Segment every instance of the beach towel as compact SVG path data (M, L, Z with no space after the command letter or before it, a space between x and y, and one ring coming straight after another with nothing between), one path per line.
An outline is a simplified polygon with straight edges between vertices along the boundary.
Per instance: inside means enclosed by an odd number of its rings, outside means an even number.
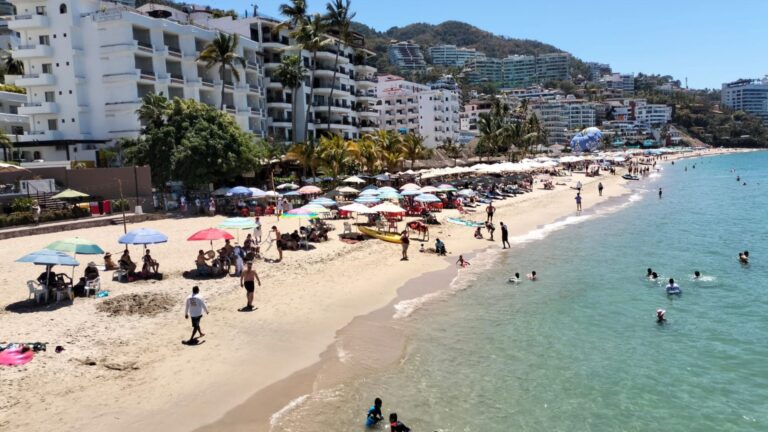
M34 356L34 351L26 347L18 347L5 350L0 353L0 365L9 366L16 366L23 365L30 362Z

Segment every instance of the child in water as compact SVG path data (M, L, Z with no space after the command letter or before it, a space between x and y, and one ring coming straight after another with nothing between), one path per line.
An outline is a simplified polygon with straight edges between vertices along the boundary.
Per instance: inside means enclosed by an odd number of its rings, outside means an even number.
M653 273L652 269L648 267L646 277L650 279L652 277Z
M694 280L697 280L701 278L701 274L698 270L694 272Z
M470 265L470 264L468 261L464 260L463 255L460 255L458 260L457 263L461 268L464 268Z
M532 281L536 281L537 279L537 275L536 271L532 271L531 273L527 275L527 278Z
M382 401L380 398L376 398L373 405L369 410L367 414L366 426L374 426L384 418L381 411Z
M515 273L514 277L510 278L509 281L509 282L514 283L519 283L520 281L520 275L519 273Z
M396 413L391 413L389 417L390 424L390 428L391 432L410 432L410 428L409 428L404 424L402 422L398 421L398 417Z
M662 309L657 309L656 314L657 323L659 324L663 324L666 320L665 319L665 315L666 311Z
M741 263L742 264L748 264L749 262L749 252L747 251L745 251L739 254L739 260Z

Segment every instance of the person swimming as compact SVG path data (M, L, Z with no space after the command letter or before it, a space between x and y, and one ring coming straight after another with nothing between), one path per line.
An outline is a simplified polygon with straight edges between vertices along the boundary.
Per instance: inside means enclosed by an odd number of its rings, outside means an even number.
M409 432L412 430L398 420L397 413L390 413L389 417L390 427L391 432Z
M651 268L648 268L647 271L646 277L649 278L651 278L653 274L653 272Z
M697 280L701 278L701 274L698 270L694 272L694 279Z
M658 279L658 274L656 272L652 272L650 276L650 279L655 281L656 280Z
M666 286L666 290L667 294L672 295L680 295L682 292L680 288L675 282L673 278L670 278L669 281L668 285Z
M515 277L509 278L509 282L514 283L519 283L520 281L520 274L516 272L514 276Z
M749 262L749 252L747 251L745 251L739 254L739 260L741 263L742 264L748 264Z
M666 311L663 309L657 309L656 314L656 319L658 324L662 324L666 322L665 315Z
M380 398L376 398L373 405L368 411L366 421L366 426L374 426L384 419L383 415L381 411L382 404L382 400Z
M527 278L532 281L536 281L537 279L537 275L536 271L532 271L531 273L527 275Z

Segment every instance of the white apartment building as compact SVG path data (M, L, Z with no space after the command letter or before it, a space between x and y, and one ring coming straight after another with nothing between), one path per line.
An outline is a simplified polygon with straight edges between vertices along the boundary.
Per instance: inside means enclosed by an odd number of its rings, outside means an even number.
M21 161L30 161L41 158L36 155L34 150L29 151L24 148L24 143L18 139L29 131L29 117L27 116L18 114L19 108L25 104L27 100L26 94L0 91L0 129L8 138L12 145L12 149L3 148L3 161L8 161L12 160Z
M221 81L217 67L209 70L196 61L198 54L218 32L200 26L171 20L172 14L160 10L144 13L133 8L95 0L12 0L18 11L8 27L20 33L20 44L14 47L14 55L25 63L25 75L16 79L15 84L27 89L28 102L19 109L19 114L31 116L30 131L19 139L35 149L43 160L98 162L98 150L120 138L139 136L141 125L135 113L143 96L151 93L196 100L217 107L221 104ZM225 108L243 129L264 137L267 127L265 93L260 43L244 37L240 41L239 54L247 60L247 66L240 69L240 80L234 80L229 71L223 79Z
M721 103L728 108L735 110L742 110L748 113L756 116L768 122L768 77L761 80L751 80L745 79L723 84L721 92Z
M378 82L376 91L378 99L376 105L379 115L379 127L383 130L395 131L403 134L408 133L420 134L420 105L419 94L430 91L428 86L410 82L401 77L393 75L383 75L378 77Z
M405 70L424 69L426 66L426 61L419 45L411 41L393 41L388 48L389 63Z
M502 59L502 68L503 82L504 86L515 88L526 87L531 85L537 82L536 75L536 57L531 55L513 55Z
M638 104L635 108L635 119L637 123L645 126L658 127L670 122L672 118L672 107L661 104L647 104Z
M635 78L633 74L626 74L612 73L614 74L605 75L599 80L599 84L608 89L621 90L623 95L633 95L635 88Z
M418 94L419 114L419 133L424 139L425 146L429 148L434 148L442 144L448 139L458 143L461 131L460 110L461 103L458 93L447 90L429 90Z
M477 124L481 114L486 114L490 112L491 104L491 100L473 100L462 107L460 114L460 130L463 132L468 132L476 134L478 133L478 128Z
M352 46L341 44L330 44L317 53L313 84L315 88L310 102L310 84L313 55L303 49L301 56L308 71L305 83L298 91L297 112L293 112L293 90L283 86L274 76L284 54L296 55L297 51L287 49L295 42L289 37L290 29L283 29L276 35L273 30L280 22L270 18L258 16L240 19L226 17L204 21L205 26L239 34L259 40L263 49L267 94L268 135L278 141L292 142L303 141L307 114L307 105L311 103L307 137L312 139L329 134L337 134L347 139L355 139L378 128L379 114L375 106L377 81L375 68L367 62L375 53L364 48L363 36L355 34ZM292 119L295 114L297 122L296 140L292 130ZM334 79L334 71L337 49L339 49L338 65Z
M565 144L569 137L569 131L576 131L588 127L595 126L596 122L596 114L595 105L572 97L548 101L542 101L533 105L532 108L542 126L548 132L548 145L559 144Z
M431 61L431 64L435 65L451 67L463 67L468 60L479 57L485 57L484 53L480 52L473 48L461 48L454 45L438 45L429 48L428 50Z

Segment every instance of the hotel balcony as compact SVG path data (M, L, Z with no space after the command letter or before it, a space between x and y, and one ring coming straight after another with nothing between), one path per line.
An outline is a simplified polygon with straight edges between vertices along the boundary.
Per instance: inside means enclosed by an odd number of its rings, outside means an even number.
M20 45L17 49L13 50L14 58L19 59L26 59L37 58L52 57L53 51L52 46L39 44L37 45Z
M111 83L115 83L127 81L135 81L139 79L139 75L140 71L138 69L134 69L134 70L122 72L112 73L103 75L102 82L106 84Z
M135 112L140 106L142 102L141 100L127 100L123 101L111 101L105 103L105 111L126 111Z
M27 142L46 141L61 140L63 135L61 131L55 130L49 130L45 131L27 132L23 135L18 136L20 142Z
M59 112L59 107L57 103L53 102L31 102L23 105L18 108L18 113L21 115L28 115L51 114L55 114Z
M22 87L47 86L51 86L55 85L56 81L54 74L44 73L42 74L32 74L24 75L16 79L15 85Z
M13 20L8 22L8 28L14 30L24 30L50 27L50 22L47 15L31 14L27 14L25 15L16 15Z

